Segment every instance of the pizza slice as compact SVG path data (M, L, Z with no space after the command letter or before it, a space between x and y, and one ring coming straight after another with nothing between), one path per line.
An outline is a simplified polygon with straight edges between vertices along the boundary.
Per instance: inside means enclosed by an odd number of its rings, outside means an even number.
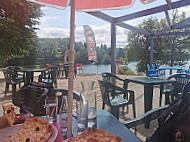
M33 117L35 118L28 118L25 120L23 128L16 134L11 135L10 138L9 138L3 142L5 142L37 142L47 142L49 138L50 138L53 133L53 129L50 123L46 120L38 117Z
M83 133L72 138L68 139L68 142L122 142L122 140L119 136L115 135L112 134L104 130L96 128L92 128L85 130Z
M15 116L14 110L14 106L12 104L10 105L2 105L3 109L3 113L9 125L12 126L14 124Z

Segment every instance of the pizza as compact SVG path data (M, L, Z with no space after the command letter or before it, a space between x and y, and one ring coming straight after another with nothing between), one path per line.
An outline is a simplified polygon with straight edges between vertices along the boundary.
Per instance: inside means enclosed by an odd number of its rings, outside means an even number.
M8 139L3 142L47 142L47 141L51 136L53 133L53 129L50 123L46 120L38 117L33 117L35 118L29 118L25 119L24 125L22 129L16 134L11 135L9 139Z
M14 106L12 105L5 105L7 106L3 105L2 104L4 117L6 118L6 119L9 125L12 126L14 123L15 117Z
M68 142L122 142L122 140L119 136L115 135L112 134L104 130L96 128L90 128L86 130L81 134L76 136L69 139L68 138Z

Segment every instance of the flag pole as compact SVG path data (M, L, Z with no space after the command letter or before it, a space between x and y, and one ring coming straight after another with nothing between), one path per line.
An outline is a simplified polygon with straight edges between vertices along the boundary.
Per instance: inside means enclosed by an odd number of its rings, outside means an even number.
M75 0L71 0L71 2L70 0L71 4L70 8L71 6L70 22L70 40L69 57L69 70L68 87L68 122L67 131L68 129L67 134L67 138L70 138L72 135L72 114L73 98L73 86L74 70L74 52L75 54L74 49L75 37L74 33L75 35Z

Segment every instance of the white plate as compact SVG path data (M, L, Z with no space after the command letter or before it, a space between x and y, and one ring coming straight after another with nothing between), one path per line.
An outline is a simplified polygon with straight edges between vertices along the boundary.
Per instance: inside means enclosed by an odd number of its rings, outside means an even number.
M18 133L22 128L23 126L23 124L19 124L15 125L11 126L13 127L9 127L2 129L0 129L0 142L4 142L4 140L8 139L8 138L10 135ZM53 130L53 134L52 135L48 140L47 142L52 142L56 139L58 132L56 128L52 125Z

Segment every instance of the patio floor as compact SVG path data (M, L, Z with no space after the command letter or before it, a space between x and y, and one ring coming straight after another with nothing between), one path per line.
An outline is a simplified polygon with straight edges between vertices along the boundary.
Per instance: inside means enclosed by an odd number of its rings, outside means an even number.
M99 85L97 81L97 80L101 80L101 76L99 75L77 75L77 76L74 80L74 90L78 92L82 91L81 90L81 86L80 82L81 80L90 79L96 80L95 87L95 88L97 92L97 103L98 109L101 109L102 105L101 93L100 92ZM144 112L144 98L143 94L144 90L143 85L136 84L132 83L129 84L129 89L134 90L135 94L136 112L137 116L139 116L143 114ZM4 104L8 104L12 103L11 100L11 99L12 94L10 90L7 95L6 98L4 94L5 86L5 81L4 81L2 72L0 72L0 115L1 117L3 114L1 105ZM151 135L155 130L157 126L157 121L152 121L150 127L150 129L145 129L143 125L137 127L137 132L138 130L137 136L141 138L144 141L146 137ZM159 106L159 88L157 87L155 88L154 89L153 104L153 108L155 108ZM58 78L57 80L59 89L60 88L67 88L68 86L68 79ZM133 118L132 109L130 105L129 109L129 113L122 116L120 113L120 121L123 122L124 120L128 120ZM136 76L132 76L120 75L120 77L124 79L127 78L135 77ZM35 77L34 80L37 81L37 77ZM108 109L110 108L106 107L107 110L110 110Z

